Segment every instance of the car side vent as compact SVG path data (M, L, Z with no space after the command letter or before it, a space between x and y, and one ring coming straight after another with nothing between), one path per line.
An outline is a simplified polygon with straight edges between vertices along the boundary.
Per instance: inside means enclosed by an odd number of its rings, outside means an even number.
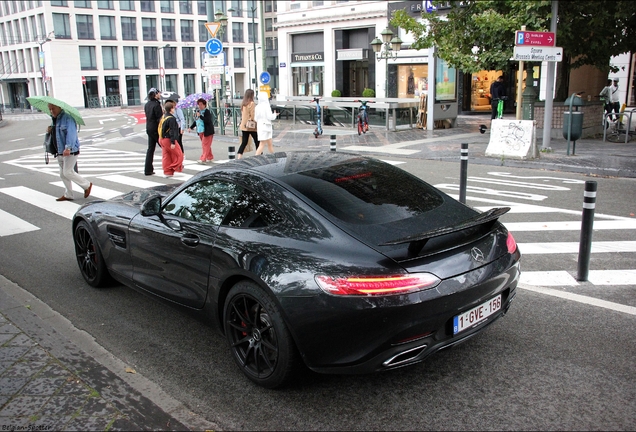
M116 228L112 227L107 227L107 231L110 241L117 247L121 248L126 249L127 245L125 232Z

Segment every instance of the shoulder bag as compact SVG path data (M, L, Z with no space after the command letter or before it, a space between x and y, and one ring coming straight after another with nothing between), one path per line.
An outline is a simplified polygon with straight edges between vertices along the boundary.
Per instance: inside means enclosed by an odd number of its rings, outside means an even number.
M254 122L253 116L252 118L248 119L246 123L246 127L249 129L255 129L257 128L257 124L255 120Z
M56 157L58 153L56 147L53 142L51 138L51 133L47 132L45 135L44 143L43 144L45 151L45 163L48 164L49 162L49 154L54 155L52 156Z

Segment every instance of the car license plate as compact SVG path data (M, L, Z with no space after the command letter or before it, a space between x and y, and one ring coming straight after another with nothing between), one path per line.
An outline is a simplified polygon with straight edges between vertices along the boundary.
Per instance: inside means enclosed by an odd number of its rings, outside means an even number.
M477 324L485 320L490 316L501 309L502 305L501 298L501 294L494 298L466 312L454 317L453 326L453 334L456 334Z

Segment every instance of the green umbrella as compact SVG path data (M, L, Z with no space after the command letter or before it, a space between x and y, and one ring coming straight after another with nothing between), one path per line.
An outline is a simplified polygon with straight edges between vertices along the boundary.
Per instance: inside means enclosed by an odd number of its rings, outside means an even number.
M76 121L77 124L82 125L86 125L80 113L77 109L58 99L52 97L46 96L33 96L26 98L29 103L34 107L39 110L49 115L51 114L48 107L48 104L52 104L57 106L61 108Z

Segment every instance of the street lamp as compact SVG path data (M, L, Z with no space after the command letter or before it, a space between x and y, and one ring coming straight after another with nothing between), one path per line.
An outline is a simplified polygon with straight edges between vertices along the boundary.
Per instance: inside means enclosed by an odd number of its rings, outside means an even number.
M251 66L249 63L251 62L250 59L250 52L255 51L254 49L248 49L248 72L249 78L251 83ZM255 49L261 49L262 47L261 48L260 46ZM254 57L256 62L256 54ZM256 68L254 68L255 72L256 74Z
M376 60L379 61L383 59L385 60L385 97L388 97L388 60L391 59L395 60L396 59L401 48L402 40L397 36L393 38L392 37L394 33L387 27L381 32L382 40L380 40L377 36L370 44L376 56Z
M224 97L225 89L226 86L225 81L225 61L228 59L224 59L223 68L221 75L221 80L222 86L220 90L216 88L216 99L218 118L218 123L221 129L221 134L225 134L224 126L223 111L225 111L221 109L221 101ZM220 25L217 31L218 39L221 40L226 28L228 21L228 19L220 9L215 12L215 22L218 22Z
M255 88L254 89L257 96L258 93L258 86L256 85L257 81L257 71L256 40L255 17L257 6L253 6L249 8L252 13L252 34L253 42L254 62L254 78L253 83ZM227 12L238 12L243 10L239 9L229 8Z
M46 83L45 55L43 49L43 45L47 42L51 41L50 37L55 34L52 30L46 37L45 39L38 42L39 46L39 53L38 51L40 68L42 76L44 94L48 96L49 92L48 91L48 87Z
M170 44L167 44L162 47L158 47L159 59L159 67L160 83L161 91L167 91L166 87L165 72L165 68L163 67L163 63L161 59L160 51L165 49L166 48L170 47ZM163 76L162 78L161 74L163 68ZM161 81L163 78L163 85L161 85ZM164 59L165 57L165 52L164 54Z

